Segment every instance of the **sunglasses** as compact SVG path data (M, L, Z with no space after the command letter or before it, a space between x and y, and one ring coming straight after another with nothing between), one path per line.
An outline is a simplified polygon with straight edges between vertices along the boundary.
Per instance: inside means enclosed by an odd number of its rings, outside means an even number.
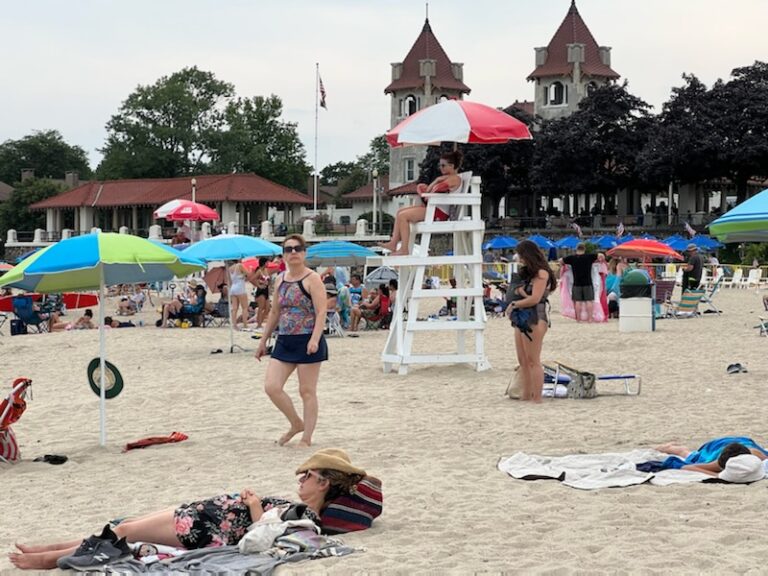
M301 253L304 252L305 248L300 245L297 245L293 246L284 246L283 248L283 252L284 254L288 254L293 252L297 253Z
M321 475L318 473L311 470L309 470L304 473L298 477L298 481L301 483L305 482L307 480L312 476L314 476L318 481L320 480L324 480L325 478Z

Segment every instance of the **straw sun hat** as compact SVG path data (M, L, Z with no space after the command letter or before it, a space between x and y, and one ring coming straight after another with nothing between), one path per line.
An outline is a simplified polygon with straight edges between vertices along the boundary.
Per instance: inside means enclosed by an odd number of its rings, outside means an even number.
M365 476L366 472L362 469L352 465L351 461L348 455L344 450L337 448L328 448L317 451L296 470L296 475L310 470L323 469L334 470L350 474L357 474Z

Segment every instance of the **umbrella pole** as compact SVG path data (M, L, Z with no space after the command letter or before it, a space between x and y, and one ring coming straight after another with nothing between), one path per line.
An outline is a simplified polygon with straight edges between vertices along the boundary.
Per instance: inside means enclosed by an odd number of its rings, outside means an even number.
M104 321L105 315L104 306L104 289L103 268L101 274L99 297L99 332L100 380L100 397L99 401L100 419L100 446L106 446L105 397L105 332Z

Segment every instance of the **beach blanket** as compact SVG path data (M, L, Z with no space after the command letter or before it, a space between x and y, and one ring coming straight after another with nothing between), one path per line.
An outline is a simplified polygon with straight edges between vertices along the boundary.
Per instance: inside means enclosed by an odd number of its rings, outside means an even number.
M131 573L164 573L205 575L210 574L249 574L263 576L270 576L279 565L305 560L348 555L357 550L345 545L340 540L319 534L310 530L300 530L277 538L273 547L265 552L250 554L241 554L237 546L210 547L194 550L174 549L169 547L139 543L138 546L153 547L160 553L141 558L114 562L104 567L106 573L122 574Z
M535 455L519 452L509 457L500 458L496 468L516 479L529 480L554 479L569 487L586 490L637 485L647 482L658 486L699 482L723 482L718 478L702 473L689 470L671 469L654 472L644 472L637 469L638 464L653 461L662 461L669 455L650 449L639 449L628 452L595 454L579 454L560 456L551 456Z

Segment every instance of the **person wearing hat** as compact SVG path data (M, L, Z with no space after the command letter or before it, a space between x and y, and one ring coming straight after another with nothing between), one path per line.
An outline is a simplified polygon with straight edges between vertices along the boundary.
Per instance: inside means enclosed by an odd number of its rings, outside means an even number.
M683 267L682 290L694 290L698 288L701 282L703 267L703 260L701 256L698 252L697 244L689 243L686 249L688 259L686 263Z
M730 436L711 440L694 451L685 446L672 442L656 447L658 451L671 455L661 463L660 469L681 469L699 472L733 483L747 483L762 479L768 471L768 451L750 438L738 436Z
M182 316L186 317L190 317L201 314L204 308L207 294L205 287L194 279L190 279L187 288L189 295L186 301L179 298L172 301L164 305L162 309L162 318L156 325L161 328L167 328L169 318L174 318Z
M340 448L328 448L316 452L297 468L299 502L273 497L258 497L252 489L243 489L239 495L225 494L139 517L125 520L115 527L106 524L99 536L42 546L17 544L18 552L9 553L9 559L18 569L89 568L131 556L126 543L147 542L180 548L197 549L212 546L235 545L244 537L251 525L259 520L266 510L279 507L281 520L308 519L321 528L320 517L327 504L340 496L351 493L353 488L366 476L366 471L353 465L347 453ZM107 559L93 557L96 552L107 554Z

